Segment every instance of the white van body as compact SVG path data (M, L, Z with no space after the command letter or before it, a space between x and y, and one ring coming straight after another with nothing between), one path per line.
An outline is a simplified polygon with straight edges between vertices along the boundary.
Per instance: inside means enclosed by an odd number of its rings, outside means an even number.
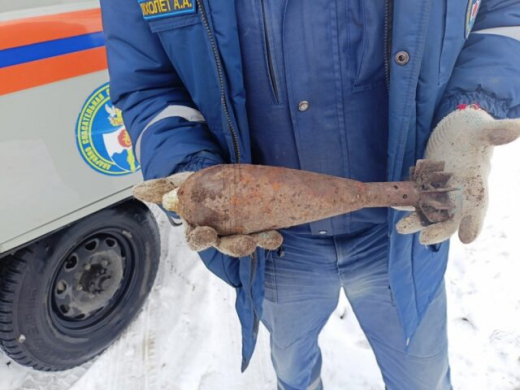
M108 94L106 62L99 59L104 55L98 1L56 0L0 0L0 256L101 209L131 196L131 187L141 180L138 164L107 174L92 166L79 147L77 126L88 99L96 90L105 85ZM110 129L109 116L116 116L110 103L98 107L97 118L98 123L106 121L102 126L104 132ZM68 64L78 67L78 71L63 75L55 74ZM88 41L90 36L95 40L94 47ZM122 123L114 127L115 132L122 127ZM34 29L42 31L40 39ZM125 153L132 153L126 144ZM50 75L39 75L41 71ZM24 81L26 77L35 80ZM97 145L103 142L97 139Z

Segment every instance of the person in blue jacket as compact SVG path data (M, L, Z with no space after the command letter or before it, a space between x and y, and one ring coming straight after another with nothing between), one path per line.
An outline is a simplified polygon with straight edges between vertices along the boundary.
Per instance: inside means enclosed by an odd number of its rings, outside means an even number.
M396 181L408 178L408 170L424 153L433 128L446 116L457 115L457 109L482 117L486 123L520 116L520 2L513 0L460 0L456 1L410 0L240 0L101 0L111 82L111 99L122 112L146 181L222 163L249 163L288 167L366 181ZM459 235L465 243L474 240L483 220L466 207L456 224L421 233L413 214L401 222L401 231L416 234L400 235L394 227L405 214L397 210L369 209L285 230L283 249L276 251L257 250L255 255L236 259L211 248L200 253L205 266L237 290L236 306L243 332L243 371L253 354L260 320L271 334L272 358L280 390L322 389L321 356L317 341L319 333L336 306L340 290L344 290L376 356L386 387L391 390L451 389L447 348L445 291L443 280L448 255L448 238L460 225ZM462 144L477 122L461 118L441 122L439 134L454 133ZM434 152L448 162L457 160L459 145L454 140ZM454 176L465 174L454 162Z

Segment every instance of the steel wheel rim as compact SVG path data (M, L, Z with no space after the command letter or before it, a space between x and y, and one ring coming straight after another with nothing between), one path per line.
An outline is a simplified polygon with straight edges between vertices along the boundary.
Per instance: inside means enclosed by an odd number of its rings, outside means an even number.
M80 335L87 334L106 325L118 310L120 303L126 300L132 291L137 279L135 270L139 259L137 246L131 239L130 233L114 228L105 228L84 236L79 244L70 249L55 271L48 295L48 301L49 317L54 327L63 333L71 335ZM106 254L107 249L113 252L107 259ZM102 261L107 261L111 263L103 267ZM69 305L69 310L64 309L63 305ZM119 261L119 265L111 264L115 261ZM90 263L90 269L84 266ZM99 290L104 295L100 297ZM88 297L92 293L95 297ZM83 286L80 290L77 285ZM105 273L100 272L105 269ZM61 284L65 281L66 285Z

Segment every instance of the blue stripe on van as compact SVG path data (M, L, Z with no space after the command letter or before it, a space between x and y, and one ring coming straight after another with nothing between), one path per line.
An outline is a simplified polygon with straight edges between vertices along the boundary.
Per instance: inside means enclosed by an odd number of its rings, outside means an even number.
M2 50L0 52L0 68L12 66L53 57L104 46L105 42L103 32L98 32L94 33L88 34L73 37L60 39L39 43L18 47Z

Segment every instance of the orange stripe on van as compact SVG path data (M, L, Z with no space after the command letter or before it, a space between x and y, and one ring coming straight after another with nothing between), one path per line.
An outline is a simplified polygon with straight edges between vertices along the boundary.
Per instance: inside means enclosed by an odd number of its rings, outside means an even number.
M99 8L94 9L64 13L34 17L4 22L0 22L0 50L6 49L53 40L87 34L102 31L101 12Z
M37 61L22 64L4 68L0 68L0 96L19 91L75 77L107 69L106 51L105 47L100 47L92 49Z

